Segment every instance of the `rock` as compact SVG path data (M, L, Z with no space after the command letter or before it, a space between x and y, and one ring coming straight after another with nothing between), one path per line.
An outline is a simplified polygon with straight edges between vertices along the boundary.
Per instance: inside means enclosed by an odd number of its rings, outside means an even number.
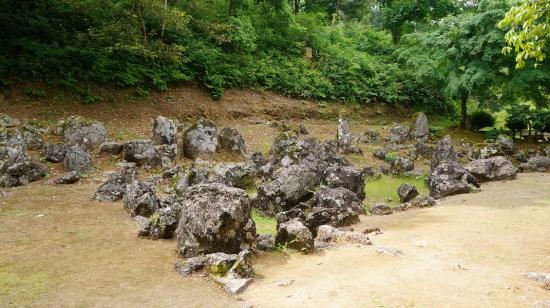
M254 271L252 265L251 259L252 255L250 251L245 249L239 253L236 260L228 271L226 276L229 278L250 278L254 276Z
M542 151L544 155L544 156L549 157L550 157L550 146L545 146L547 147L544 147Z
M22 134L23 138L28 150L38 150L45 146L39 129L31 125L24 125L22 129Z
M511 155L513 154L514 150L514 143L512 139L508 137L503 135L499 135L496 140L496 143L501 149L504 154Z
M81 177L79 172L77 171L71 171L56 180L55 181L56 184L71 184L75 183L80 180Z
M414 161L408 158L401 157L397 157L396 159L391 161L391 167L390 172L393 174L403 174L407 172L410 172L414 170Z
M24 152L17 148L4 147L0 147L0 187L12 187L22 185L26 185L31 182L39 180L46 175L47 169L43 164L33 162L30 157L25 154Z
M444 161L432 170L428 182L428 184L431 196L437 199L451 195L471 192L476 187L480 187L475 177L457 162L455 161Z
M306 225L315 236L318 226L328 224L337 227L347 226L359 222L359 214L364 214L365 212L363 205L355 193L342 187L336 188L321 187L319 191L314 194L312 205L312 211L307 216L306 221Z
M520 164L518 168L522 172L549 172L550 170L550 157L540 156L536 156L532 157L525 163Z
M389 137L386 139L390 142L395 143L404 143L407 139L409 135L409 130L410 129L405 126L401 125L398 125L391 128Z
M369 212L374 215L389 215L393 213L393 209L385 204L383 203L377 203L375 204L369 208Z
M316 173L307 165L291 165L291 166L279 169L274 175L274 180L262 184L258 187L257 196L254 202L254 206L267 214L273 215L273 214L293 208L299 203L307 199L312 195L311 190L321 181Z
M303 123L300 123L298 126L298 130L299 134L304 135L308 135L309 133L308 129L306 127Z
M424 142L428 140L429 134L428 120L426 115L425 114L421 112L422 113L418 113L414 121L412 133L412 137L418 142L419 141Z
M307 227L300 221L296 219L294 219L287 222L281 224L278 229L275 241L277 245L283 245L289 248L297 250L304 252L309 252L313 251L314 245L313 235Z
M373 153L374 157L381 160L386 161L387 149L384 147L380 148L379 148Z
M82 144L88 147L96 147L105 141L107 137L107 131L104 125L98 121L89 119L79 116L71 116L64 121L61 130L63 134L65 142L71 144Z
M92 169L92 158L90 154L86 148L81 145L77 144L67 148L67 152L66 152L64 160L63 160L66 171L76 171L83 175Z
M46 144L45 147L45 160L51 162L55 163L59 163L64 161L68 146L62 143L58 143L54 144Z
M424 157L431 157L433 154L434 150L431 146L426 143L421 141L417 141L415 144L415 149L416 155Z
M256 241L256 247L258 250L265 251L271 251L275 250L276 246L275 245L275 239L273 235L269 234L261 234L257 236Z
M147 139L142 140L135 140L129 141L124 143L123 148L123 159L129 162L133 162L140 166L144 166L150 168L156 168L162 166L162 159L159 147L154 145L152 141Z
M287 211L280 212L275 215L275 218L277 223L276 227L278 231L280 225L283 223L287 222L294 219L300 220L301 222L305 222L306 217L303 210L299 208L295 208Z
M323 174L323 180L324 184L331 188L335 188L340 187L345 188L355 193L360 200L363 200L365 197L364 189L366 174L366 170L359 170L354 167L350 166L331 166L326 169Z
M236 253L244 249L248 249L256 238L255 224L251 217L251 211L250 200L243 190L226 186L221 183L194 185L187 190L187 196L182 205L181 216L177 230L178 252L185 257L192 257L200 254L217 252Z
M203 120L190 127L184 132L183 141L183 145L184 155L189 158L192 159L205 155L210 155L216 152L218 145L217 126L211 121L207 120Z
M226 185L240 188L244 188L248 187L253 184L254 179L254 175L253 170L247 167L247 164L243 163L218 163L214 168L212 174L213 178L211 182L221 183Z
M546 283L550 283L550 272L528 272L523 275L524 278L535 281Z
M178 261L174 264L175 270L179 273L184 277L190 276L192 274L201 270L205 267L207 260L206 256L201 255L196 257L190 258L187 259L184 264Z
M99 149L99 153L101 154L114 155L118 155L123 151L124 143L125 142L105 142L100 145Z
M337 146L338 152L343 153L349 153L351 146L351 133L350 129L349 120L344 118L339 118L338 122L337 139Z
M218 136L219 149L229 154L240 156L244 156L246 153L246 149L244 140L240 133L236 129L232 128L223 128Z
M0 147L6 147L15 148L23 152L27 150L27 145L24 137L22 133L17 129L0 129Z
M206 254L206 269L211 275L220 277L226 275L236 262L238 258L238 254L229 254L221 252L215 252L217 253Z
M521 150L516 151L516 153L512 156L519 162L524 163L528 161L529 157L525 150L519 149Z
M248 285L252 282L252 278L229 278L221 277L223 278L218 278L217 277L216 282L223 286L224 288L229 294L234 295L238 294L245 290Z
M0 113L0 128L9 128L19 126L21 123L19 119L12 117L6 114Z
M154 240L161 239L166 239L173 238L175 234L180 217L181 209L181 203L172 201L168 203L168 206L164 206L157 210L154 214L150 216L148 221L142 228L139 233L140 236L148 237Z
M415 186L410 184L401 184L397 190L401 203L404 203L409 201L419 195L419 194Z
M404 211L415 208L423 208L432 207L436 205L437 204L435 199L429 196L420 195L401 205L397 210L398 211Z
M135 180L126 185L125 193L123 198L125 209L133 216L139 215L140 216L148 217L155 213L159 208L160 201L155 192L153 185L149 183L145 183L138 180Z
M446 136L440 140L437 145L432 156L431 164L430 165L432 170L436 168L440 163L449 161L454 162L458 162L458 157L454 149L450 136Z
M98 189L94 195L94 199L95 199L101 202L114 202L120 200L122 200L126 192L126 185L133 182L137 179L137 172L135 163L118 163L117 166L118 170L110 175L107 181L102 184Z
M317 235L314 242L315 248L320 249L329 247L331 244L346 243L362 245L371 245L371 242L367 235L358 232L354 232L342 231L328 225L323 225L318 227Z
M512 165L511 161L506 158L502 156L497 156L486 159L482 159L471 162L465 167L469 172L475 176L478 182L494 181L511 179L515 178L517 173L517 169Z
M163 116L159 116L153 121L152 132L152 139L155 143L160 144L166 144L171 145L176 144L176 138L177 128L175 123L170 119Z

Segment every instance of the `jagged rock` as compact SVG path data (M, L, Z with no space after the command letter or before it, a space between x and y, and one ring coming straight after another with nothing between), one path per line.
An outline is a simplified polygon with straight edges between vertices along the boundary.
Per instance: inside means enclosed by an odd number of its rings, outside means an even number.
M96 147L105 141L107 137L107 131L105 127L101 122L79 116L72 116L63 121L60 130L62 132L65 142L71 144L82 144L88 147Z
M6 114L0 113L0 128L9 128L19 126L21 123L19 119L12 117Z
M340 153L348 153L350 152L351 144L351 133L350 129L349 120L344 118L339 118L338 122L337 139L337 148Z
M5 147L16 148L23 152L27 150L27 145L24 138L23 134L17 129L0 129L0 147Z
M422 113L418 113L414 121L412 133L412 137L417 141L419 141L424 142L428 140L429 134L428 120L426 115L425 114L421 112Z
M274 180L261 184L258 188L257 196L253 205L267 214L273 215L273 214L293 208L299 203L309 198L312 194L311 189L318 184L320 180L315 171L311 170L308 165L300 164L302 165L292 165L288 167L277 170L274 175Z
M550 157L540 156L536 156L532 157L525 163L520 164L518 168L522 172L549 172L550 170Z
M402 157L397 157L396 159L391 161L391 167L390 172L393 174L403 174L414 170L414 161L408 158Z
M45 147L45 160L51 162L55 163L59 163L64 161L68 146L62 143L59 143L55 144L46 144Z
M79 172L77 171L71 171L69 172L63 176L55 180L55 183L58 184L71 184L75 183L79 181L81 177Z
M286 247L304 252L309 252L313 251L314 245L313 235L307 227L300 221L296 219L294 219L287 222L281 224L278 229L275 241L277 245L286 245Z
M140 216L149 217L158 210L160 202L159 198L155 194L154 186L149 183L145 183L138 180L135 180L126 185L125 191L123 199L125 209L133 216L139 215Z
M357 143L361 143L370 144L377 142L379 139L379 134L376 130L372 129L367 129L367 130L362 133L363 134L352 135L352 141Z
M102 184L98 189L94 195L94 199L95 199L101 202L114 202L120 200L122 200L126 192L126 185L136 180L137 176L137 172L135 163L120 163L116 165L118 170L110 175L107 181Z
M388 136L387 141L394 143L404 143L407 139L409 135L409 130L410 129L405 126L402 125L398 125L391 128L389 138Z
M275 217L277 224L277 229L279 229L279 226L283 223L296 219L302 221L300 222L305 222L306 217L303 210L298 208L294 208L287 211L280 212L275 215Z
M354 167L350 166L332 166L327 168L324 172L323 177L323 182L329 187L333 188L342 187L347 189L355 193L360 200L362 200L365 198L364 187L365 183L366 171L364 170L359 170Z
M273 235L269 234L261 234L257 236L256 241L256 247L258 250L265 251L271 251L275 250L276 246L275 245L275 239Z
M155 143L160 144L166 144L171 145L176 144L176 138L177 128L175 123L170 119L163 116L159 116L153 121L152 132L152 139Z
M114 155L118 155L123 151L124 143L125 142L105 142L100 145L99 149L99 153L101 154Z
M211 275L218 276L225 276L235 263L238 258L238 254L231 254L220 252L214 252L216 253L206 254L206 269Z
M511 161L502 156L497 156L486 159L482 159L471 162L465 167L469 172L475 176L478 182L494 181L511 179L515 178L517 173L517 169L512 165Z
M444 161L432 170L428 182L430 193L431 196L437 199L451 195L471 192L476 187L480 187L475 177L457 162L455 161Z
M218 145L217 126L211 121L207 120L203 120L190 127L184 132L183 139L183 154L190 159L194 159L203 155L209 155L216 152Z
M134 162L139 166L143 166L149 168L156 168L162 166L162 161L161 148L165 148L162 146L155 146L152 141L147 139L141 140L135 140L129 141L124 143L122 152L123 159L129 162ZM176 147L173 147L174 152ZM175 152L173 156L175 157Z
M503 135L499 135L496 140L496 144L500 147L503 153L508 155L512 155L514 151L514 143L512 139L508 137Z
M0 187L12 187L22 185L26 185L31 182L39 180L46 175L47 169L43 164L33 162L24 152L17 148L4 147L0 147Z
M318 227L317 235L314 242L315 248L319 249L326 248L331 246L331 244L346 243L362 245L371 245L371 242L367 235L357 232L342 231L337 229L332 226L328 225L323 225Z
M524 163L528 161L529 157L526 151L522 149L519 150L515 152L517 153L512 156L518 161Z
M381 147L383 148L378 148L373 154L375 158L385 161L386 160L387 150L385 147Z
M211 182L215 182L224 184L230 186L241 188L245 188L249 186L253 183L254 179L254 174L252 169L248 168L245 163L218 163L214 168L212 174L213 178Z
M229 253L235 253L250 247L256 237L255 223L251 218L251 211L250 200L243 190L216 183L195 185L187 189L186 198L182 204L181 217L177 228L178 252L185 257L192 257L204 253L222 252Z
M150 216L147 223L143 225L139 233L140 236L148 237L154 240L161 239L166 239L173 238L180 218L181 208L181 203L174 200L169 200L165 206L163 201L161 204L162 207L158 209L155 213Z
M218 135L219 149L227 153L235 155L246 155L246 149L244 140L240 133L234 128L223 128Z
M83 175L92 169L92 158L90 154L86 148L79 144L68 147L63 161L66 171L76 171Z
M415 208L423 208L432 207L436 205L437 204L435 199L429 196L422 195L418 195L420 196L417 196L411 200L401 205L397 210L398 211L404 211Z
M393 213L393 209L385 204L383 203L377 203L375 204L369 208L369 212L374 215L389 215Z
M359 214L364 214L365 212L363 205L355 193L345 188L334 188L322 187L319 191L314 194L312 205L312 210L307 216L306 221L306 225L314 235L315 235L319 226L327 224L337 227L347 226L359 222Z
M179 260L174 265L175 270L179 273L184 277L186 277L205 268L207 260L206 256L201 255L196 257L186 259L185 263L182 264Z
M448 161L458 162L458 157L454 149L450 136L446 136L440 140L437 145L434 151L430 165L432 170L437 167L440 163Z
M399 186L397 190L401 203L404 203L409 201L419 195L419 194L415 186L410 184L403 184Z
M33 126L29 125L24 125L22 129L22 135L25 143L27 147L27 149L32 150L38 150L45 146L39 129Z
M249 278L254 276L254 271L252 265L251 259L252 255L250 251L245 249L238 254L237 258L227 273L226 276L233 279L240 278Z

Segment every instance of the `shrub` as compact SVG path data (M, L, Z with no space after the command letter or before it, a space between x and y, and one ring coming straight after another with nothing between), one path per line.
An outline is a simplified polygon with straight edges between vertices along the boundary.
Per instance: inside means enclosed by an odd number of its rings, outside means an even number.
M532 126L537 132L542 133L550 133L550 111L542 110L541 110L534 112L534 113L532 117Z
M515 133L524 129L528 128L532 116L532 112L529 106L525 105L515 105L507 109L508 116L506 120L505 126L512 132L512 136L515 136Z
M495 123L495 118L489 113L485 111L476 111L471 114L470 119L471 123L471 127L473 131L478 131L483 128L488 127L492 127Z

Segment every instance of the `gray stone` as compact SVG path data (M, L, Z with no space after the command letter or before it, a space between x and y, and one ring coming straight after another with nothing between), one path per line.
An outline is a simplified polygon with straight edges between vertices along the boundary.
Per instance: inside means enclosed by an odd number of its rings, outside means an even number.
M159 208L160 202L159 198L155 194L154 186L149 183L145 183L138 180L135 180L126 185L125 192L123 197L125 209L133 216L139 215L140 216L148 217L155 213Z
M535 156L533 157L532 157L525 163L520 164L518 167L521 172L550 172L550 157L540 156Z
M385 204L383 203L377 203L375 204L369 208L369 212L374 215L389 215L393 213L393 209Z
M253 184L254 178L254 170L248 168L247 164L243 163L218 163L214 168L212 174L212 178L211 182L215 182L224 184L230 186L241 188L245 188Z
M333 188L342 187L347 189L355 193L360 200L363 200L365 197L364 189L366 174L365 170L359 170L352 166L331 166L326 169L323 174L323 183L327 186Z
M186 259L185 263L178 261L174 264L174 267L177 272L184 277L187 277L194 273L204 269L207 261L206 257L202 255L195 257Z
M221 252L214 252L216 253L206 254L206 269L211 275L216 276L225 276L233 266L238 259L238 254L229 254Z
M320 249L327 248L334 244L346 243L360 245L371 245L371 242L367 235L358 232L348 231L342 231L337 229L332 226L328 225L323 225L318 228L317 235L315 238L314 244L316 249Z
M419 194L415 186L410 184L403 184L399 186L397 190L401 203L404 203L409 201L419 195Z
M443 162L448 162L446 161L454 162L458 162L458 158L457 154L454 149L451 138L450 136L446 136L440 140L437 145L432 156L431 164L430 165L432 170L436 167Z
M0 147L5 147L16 148L23 152L27 150L27 145L24 137L20 130L16 129L4 129L0 128Z
M248 285L253 281L251 278L231 278L221 277L223 278L218 278L217 277L216 282L223 286L224 290L228 292L229 294L234 295L238 294L245 290Z
M39 180L46 175L47 169L43 164L37 163L31 160L31 158L18 148L0 147L0 187L11 187L30 184L28 183Z
M385 147L381 147L383 148L378 148L373 154L375 158L385 161L386 161L386 156L388 151L387 150Z
M124 143L125 142L116 142L110 141L112 142L105 142L100 145L99 149L99 153L101 154L114 155L118 155L123 151Z
M437 199L451 195L471 192L474 188L479 187L479 185L475 177L467 170L455 161L444 161L436 167L432 169L428 182L430 193L431 196Z
M232 128L223 128L218 135L219 149L224 152L231 155L244 156L246 153L246 148L244 140L240 133L236 129Z
M397 157L396 159L391 161L390 163L391 167L390 168L390 172L393 174L402 174L413 171L414 169L414 161L411 159L403 157Z
M338 122L337 139L337 148L340 153L349 153L351 146L351 134L349 120L344 118L339 118Z
M29 125L24 125L22 128L22 134L23 138L28 150L38 150L45 146L44 145L44 144L40 130L36 127Z
M313 236L309 229L300 221L296 219L294 219L287 222L281 224L278 229L275 241L277 245L284 245L288 248L298 250L304 252L312 252L314 248L314 241Z
M62 143L58 143L54 144L46 144L45 147L45 160L50 162L57 163L63 162L65 158L65 156L67 152L68 146Z
M359 222L359 214L364 214L365 211L361 201L354 192L344 188L334 188L322 187L319 191L315 193L312 202L312 210L307 216L306 221L306 225L314 235L317 233L317 228L322 225L328 224L337 227L347 226Z
M67 148L67 151L64 160L63 160L66 171L76 171L80 173L80 174L84 174L88 172L92 169L92 158L90 154L86 148L80 144L76 144Z
M258 250L265 251L271 251L275 250L276 246L275 245L275 239L273 235L269 234L261 234L257 236L256 241L256 247Z
M126 142L124 144L122 152L123 159L129 162L134 162L139 166L143 166L147 168L157 168L162 166L162 156L161 149L164 146L156 146L152 141L147 139L141 140L134 140ZM172 149L175 151L175 147ZM175 159L175 152L174 156Z
M465 168L472 174L475 176L478 182L494 181L503 180L514 179L517 173L517 169L512 165L511 161L506 158L502 156L497 156L486 159L482 159L470 162Z
M429 134L428 120L426 115L425 114L421 112L422 113L418 113L414 121L413 127L412 136L416 141L419 141L424 142L428 140Z
M217 252L234 253L250 248L256 237L255 223L251 218L251 211L250 200L244 191L240 189L226 186L222 184L215 183L196 185L188 188L185 199L182 205L181 215L177 230L178 252L185 257L191 257L201 254Z
M398 125L391 128L389 137L386 139L390 142L395 143L404 143L407 139L409 135L409 130L410 129L405 126L401 125Z
M170 119L163 116L159 116L153 121L152 132L152 139L155 143L160 144L170 144L168 145L176 144L176 138L177 128L175 122Z
M217 126L211 121L207 120L203 120L190 127L184 132L183 139L183 146L184 156L193 159L201 156L214 154L218 147L218 143Z
M104 125L100 122L95 120L87 119L81 116L71 116L63 122L61 130L62 130L65 142L71 144L82 144L88 147L96 147L105 141L107 137L107 131Z
M503 135L499 135L496 140L496 144L500 147L503 153L507 155L512 155L514 151L514 143L512 139L508 137Z
M250 251L245 249L238 254L237 258L229 270L226 275L229 278L250 278L254 276L254 271L252 267L252 263L251 261L252 255Z
M417 196L411 200L401 205L398 209L398 211L404 211L415 208L423 208L432 207L436 205L437 204L436 200L432 197L423 195L418 195L420 196Z
M137 172L135 163L118 163L117 166L117 171L110 174L108 180L101 185L98 189L94 195L94 199L95 199L101 202L114 202L120 200L122 200L126 192L126 185L133 182L137 179Z
M152 240L173 238L180 218L181 208L181 203L174 200L170 200L168 201L163 201L160 208L153 214L149 217L148 221L139 232L140 236L148 237Z
M55 180L55 183L58 184L71 184L75 183L79 181L81 177L79 172L77 171L71 171L69 172L63 176Z
M9 128L19 126L21 123L19 119L12 117L6 114L0 113L0 128Z
M279 229L279 226L283 223L296 219L302 221L300 222L305 222L306 217L303 210L299 208L295 208L287 211L280 212L275 215L275 217L277 224L277 229Z

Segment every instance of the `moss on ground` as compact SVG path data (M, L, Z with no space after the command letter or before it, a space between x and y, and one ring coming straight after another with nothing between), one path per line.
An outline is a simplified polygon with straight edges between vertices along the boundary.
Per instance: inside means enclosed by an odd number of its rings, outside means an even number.
M428 194L428 189L424 176L416 178L412 177L404 177L383 175L379 178L373 179L368 179L365 184L365 189L366 197L364 202L366 210L375 203L382 201L391 206L396 206L400 204L397 189L402 184L407 183L415 186L420 194Z
M258 234L270 234L275 235L276 233L276 221L274 218L265 216L261 214L258 210L254 209L253 208L252 217L256 225L256 229Z

